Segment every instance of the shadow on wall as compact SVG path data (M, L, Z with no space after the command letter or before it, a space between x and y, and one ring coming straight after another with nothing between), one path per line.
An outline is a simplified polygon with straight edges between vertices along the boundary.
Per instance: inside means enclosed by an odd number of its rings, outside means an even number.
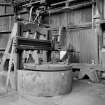
M79 61L79 53L78 52L74 52L73 50L73 52L69 50L67 50L65 54L62 58L62 61L64 61L68 59L68 63L79 63L80 59Z
M62 58L62 61L64 61L68 59L68 63L79 63L80 61L80 52L78 52L74 49L72 45L69 45L69 46L66 51L66 52Z

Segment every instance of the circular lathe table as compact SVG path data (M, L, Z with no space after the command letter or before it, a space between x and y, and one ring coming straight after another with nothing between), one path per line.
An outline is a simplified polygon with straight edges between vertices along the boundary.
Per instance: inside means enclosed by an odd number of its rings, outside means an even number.
M72 70L71 66L62 64L63 65L59 64L44 64L42 65L36 66L34 70L31 71L27 70L19 71L18 74L19 78L18 79L19 90L24 92L29 93L36 96L56 96L60 95L69 94L71 92L72 88Z

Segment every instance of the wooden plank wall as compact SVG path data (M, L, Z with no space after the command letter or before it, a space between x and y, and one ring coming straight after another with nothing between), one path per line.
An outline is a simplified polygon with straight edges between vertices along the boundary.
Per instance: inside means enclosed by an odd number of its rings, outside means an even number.
M59 28L57 27L62 26L68 27L66 26L72 27L74 28L68 28L67 31L66 40L67 40L65 45L65 49L69 49L74 51L71 52L71 62L75 63L76 62L87 63L91 63L93 59L96 63L99 61L97 60L98 58L97 40L97 37L94 29L91 28L93 27L86 27L85 24L88 24L92 22L92 7L85 7L87 8L82 8L77 10L73 10L69 12L65 13L59 14L50 15L50 18L46 17L45 20L46 23L50 23L51 27L55 27ZM85 26L85 27L81 29L79 26L81 25ZM49 18L49 22L48 20Z
M1 32L0 37L0 49L2 49L6 48L9 37L10 36L6 34L8 33L4 33L2 34Z
M85 8L71 11L70 14L68 11L67 16L67 24L70 25L78 25L90 22L92 21L92 11L91 7L87 7L89 8Z
M0 4L0 61L1 63L1 59L4 51L6 47L7 43L8 40L10 35L10 31L11 31L14 20L14 19L13 15L9 15L7 14L12 14L13 12L13 8L9 6L3 5L1 6ZM5 0L0 0L0 3L5 3Z
M103 14L104 16L103 16L105 20L105 1L105 0L103 0L103 10L104 10Z
M67 22L66 19L67 21L66 14L67 13L61 13L57 14L51 14L50 16L50 13L48 17L47 15L44 19L43 23L50 24L52 28L53 27L66 26L67 26Z
M49 16L46 16L44 20L44 22L48 24L48 23L53 27L65 26L69 25L73 26L71 25L79 25L85 23L93 21L92 20L92 11L91 7L88 7L86 8L74 10L72 10L66 13L53 14L49 14Z
M14 22L14 16L13 15L8 15L8 14L12 14L13 13L13 9L11 9L12 7L9 6L0 6L0 33L4 34L3 33L6 33L7 32L7 35L9 35L9 33L11 31L11 29ZM4 32L2 33L2 32Z
M0 19L0 32L10 32L12 28L14 21L14 17L12 16L1 16Z

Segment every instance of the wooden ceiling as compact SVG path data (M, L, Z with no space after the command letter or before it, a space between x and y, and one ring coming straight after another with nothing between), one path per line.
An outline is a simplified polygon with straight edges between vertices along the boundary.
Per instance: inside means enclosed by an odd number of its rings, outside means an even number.
M0 3L12 3L13 2L17 4L26 4L32 2L40 2L42 0L0 0ZM71 3L75 3L87 1L93 1L91 0L46 0L47 4L53 4L61 2L68 1Z
M17 3L24 3L22 2L26 3L24 2L30 2L30 1L34 2L37 1L41 1L39 0L0 0L0 2L12 2L13 1ZM61 2L64 1L68 1L66 0L45 0L48 2L52 4L53 3ZM79 1L77 0L68 0L71 1Z

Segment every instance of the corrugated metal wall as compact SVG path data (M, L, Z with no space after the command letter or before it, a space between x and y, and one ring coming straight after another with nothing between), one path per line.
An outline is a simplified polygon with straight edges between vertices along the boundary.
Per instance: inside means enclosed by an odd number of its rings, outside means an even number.
M80 30L80 47L81 45L80 50L80 62L91 63L92 63L92 59L93 60L97 63L98 63L98 54L97 50L98 52L97 45L97 36L95 32L95 30L90 29L86 29L84 30Z
M76 62L87 63L91 63L92 60L95 60L96 64L98 61L98 55L96 54L98 54L97 50L98 52L97 47L97 37L94 29L93 31L91 28L85 28L87 29L83 28L85 29L81 29L69 30L67 33L67 38L66 49L70 49L71 51L71 55L75 57L71 57L71 62L74 62L72 63Z
M67 49L70 48L68 49L73 49L75 50L73 51L80 52L80 34L79 30L68 30L67 35L67 39L66 37L67 43L66 47Z
M71 59L70 60L71 63L76 63L80 62L80 34L79 30L68 30L67 33L66 38L67 42L66 40L66 47L65 45L66 49L69 49L71 51L70 56Z

